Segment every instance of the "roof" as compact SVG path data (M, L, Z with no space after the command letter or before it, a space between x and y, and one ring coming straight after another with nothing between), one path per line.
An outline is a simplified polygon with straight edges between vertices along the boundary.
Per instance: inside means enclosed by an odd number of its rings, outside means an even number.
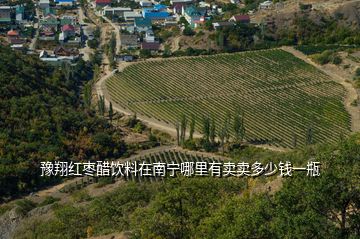
M213 25L215 27L221 27L228 26L232 26L236 23L230 22L214 22Z
M17 31L13 30L11 30L7 32L7 35L10 36L18 36L19 35Z
M142 16L141 14L133 11L129 12L124 12L124 18L141 18Z
M75 31L75 30L74 26L73 26L69 24L65 24L62 28L62 31Z
M137 40L138 40L136 35L122 34L121 33L120 38L121 45L133 45L137 44Z
M54 1L59 3L60 2L71 2L69 3L74 2L75 2L75 0L56 0Z
M72 25L70 24L74 21L72 19L66 18L62 18L64 19L60 19L60 25L63 25L61 26L66 25Z
M114 7L106 6L102 9L105 11L131 11L132 9L128 7Z
M111 4L111 0L95 0L95 3L98 4Z
M56 25L58 24L58 20L55 18L48 18L44 19L41 19L40 22L41 25Z
M0 6L0 10L11 10L11 6Z
M234 15L233 18L237 21L250 21L250 17L247 15Z
M159 19L168 18L170 16L168 12L160 12L151 8L146 8L144 9L143 10L143 17L146 18L155 19Z
M16 6L16 12L17 14L22 13L24 13L25 7L23 6L18 6L20 5Z
M50 7L46 7L48 8L44 8L43 11L44 15L53 14L55 13L54 9Z
M154 11L155 10L159 10L157 11L164 9L168 8L167 7L166 5L161 4L157 4L153 6Z
M186 8L185 11L186 14L191 17L196 16L204 16L206 12L206 9L198 8L197 8L193 6L190 6Z
M152 23L150 19L148 18L136 18L135 21L135 26L138 27L151 27L152 25Z
M141 48L143 49L154 50L159 50L160 46L160 43L154 42L150 43L152 42L144 42L141 44Z

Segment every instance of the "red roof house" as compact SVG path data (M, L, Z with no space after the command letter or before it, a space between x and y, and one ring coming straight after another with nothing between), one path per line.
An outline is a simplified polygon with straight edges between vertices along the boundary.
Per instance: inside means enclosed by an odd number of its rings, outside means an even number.
M74 32L75 30L74 26L73 26L69 24L64 24L66 25L62 26L62 31L64 32L68 31L66 32Z
M250 22L250 17L247 15L236 15L232 16L229 20L229 21L242 23L245 24L249 24Z
M141 45L141 49L145 49L153 51L158 51L160 47L160 43L154 42L143 42Z
M7 32L7 36L10 37L15 37L19 36L18 32L14 30L11 30Z

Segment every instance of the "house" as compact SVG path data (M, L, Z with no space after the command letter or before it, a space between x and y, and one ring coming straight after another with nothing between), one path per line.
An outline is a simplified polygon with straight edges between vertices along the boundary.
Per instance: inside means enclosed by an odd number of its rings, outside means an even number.
M189 3L176 3L174 4L169 8L172 9L173 14L180 15L182 14L182 8L186 6Z
M135 21L136 18L142 18L142 14L141 14L137 12L131 11L133 12L125 12L123 13L124 17L124 20L127 21Z
M221 29L225 27L230 27L235 25L235 23L233 22L216 22L212 23L214 29L217 30Z
M63 15L60 20L60 26L69 25L76 25L77 23L77 18L74 16L67 15Z
M119 55L118 57L117 55L117 60L120 61L130 62L134 61L134 56L130 55Z
M232 16L229 20L229 22L233 22L245 24L249 24L250 22L250 17L247 15L236 15Z
M15 19L17 23L19 23L23 22L24 18L25 7L21 5L17 5L16 7L15 14L16 12L16 16Z
M73 0L55 0L56 5L59 6L69 6L71 7L75 5L75 1Z
M59 24L58 20L55 16L51 15L49 15L39 21L40 30L41 29L47 28L51 28L56 32L58 29L58 24Z
M259 4L259 9L270 9L271 8L273 4L272 1L268 0Z
M54 54L49 54L47 51L43 50L42 50L39 55L40 60L54 65L58 65L62 63L63 62L72 62L78 58L78 56L57 56Z
M20 37L18 32L14 30L11 30L7 32L8 43L9 42L11 44L20 44L25 43L25 40L21 38Z
M153 31L151 30L147 30L145 34L145 41L148 42L155 42L155 36Z
M134 24L134 26L137 32L145 32L150 29L152 29L152 23L150 19L148 18L136 18Z
M75 36L75 27L72 25L67 24L63 26L62 26L61 30L63 34L65 39L70 37Z
M155 5L151 8L146 8L142 9L142 12L143 18L147 18L151 20L164 20L170 17L170 15L167 11L167 6L160 4L156 4L158 5Z
M193 0L170 0L171 5L173 5L177 3L184 3L189 4L193 3Z
M95 5L98 9L99 8L107 6L110 6L111 4L111 0L95 0Z
M139 2L141 3L139 3L141 7L144 7L142 8L147 7L151 7L152 6L152 2L151 1L143 0L141 1Z
M11 22L11 7L9 6L0 6L0 24L7 24Z
M120 37L120 43L122 48L126 49L137 48L138 46L138 40L137 35L123 34L121 34Z
M185 18L192 28L196 28L199 24L203 24L205 22L206 8L204 8L194 7L192 4L191 6L184 8L184 6L182 11Z
M55 9L54 9L50 7L43 9L43 13L44 17L48 16L49 15L54 15L52 16L56 17L55 14Z
M39 8L43 9L51 7L50 6L50 1L48 0L39 0Z
M115 7L105 6L102 11L101 14L104 16L117 16L123 18L124 16L124 12L131 12L132 10L131 8L123 7Z
M156 42L143 42L141 45L141 49L153 51L158 51L160 48L160 43Z
M79 50L76 48L66 48L63 46L59 46L54 49L54 54L57 56L78 56L79 54Z

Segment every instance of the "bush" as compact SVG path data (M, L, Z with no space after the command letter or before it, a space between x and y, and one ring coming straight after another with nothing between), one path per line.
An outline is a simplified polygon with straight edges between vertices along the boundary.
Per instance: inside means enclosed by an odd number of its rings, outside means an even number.
M92 199L88 192L85 189L83 190L76 191L71 195L75 203L76 202L81 202L90 201Z
M52 204L55 202L59 201L60 200L59 198L55 198L51 196L47 196L38 206L40 207Z
M192 36L196 33L188 26L187 25L183 31L183 35L188 36Z
M16 208L16 213L20 214L24 216L28 214L27 213L36 207L36 203L33 202L27 199L23 199L16 202L17 207Z

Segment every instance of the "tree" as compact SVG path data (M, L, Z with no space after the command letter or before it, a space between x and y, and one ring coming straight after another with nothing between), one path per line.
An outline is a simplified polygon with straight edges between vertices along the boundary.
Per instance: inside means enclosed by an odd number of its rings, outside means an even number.
M313 144L313 130L311 126L309 127L308 128L306 132L306 145L310 145Z
M195 122L196 124L195 119L195 115L192 114L191 116L190 125L189 139L192 140L193 140L193 135L195 131Z
M195 35L195 33L191 27L187 26L186 25L183 31L183 35L187 36L191 36Z
M105 107L105 101L104 96L99 96L98 105L99 114L103 116L105 113L106 108Z
M213 145L215 144L216 132L216 126L214 117L212 117L211 121L210 132L209 136L211 144Z
M114 114L113 109L112 103L110 100L109 107L109 113L108 111L110 122L112 122L113 116L113 112Z
M175 125L176 133L176 137L177 145L180 146L180 126L178 122L176 122Z
M203 140L206 142L210 142L210 120L208 116L204 116L203 119L203 126L202 130L203 136Z
M181 117L180 134L180 144L183 144L185 141L186 134L187 122L186 116L183 113Z
M234 119L234 130L235 142L238 143L244 139L245 135L244 115L245 114L240 112L242 111L238 108L237 107Z

